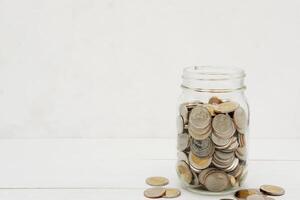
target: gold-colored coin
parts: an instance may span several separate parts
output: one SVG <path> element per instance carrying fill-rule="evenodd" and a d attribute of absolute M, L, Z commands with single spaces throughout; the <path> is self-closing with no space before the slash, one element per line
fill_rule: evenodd
<path fill-rule="evenodd" d="M 165 195 L 166 189 L 164 188 L 157 187 L 153 188 L 150 188 L 145 190 L 144 192 L 144 196 L 148 198 L 159 198 Z"/>
<path fill-rule="evenodd" d="M 264 195 L 260 194 L 254 194 L 249 196 L 245 199 L 248 200 L 265 200 L 266 199 Z"/>
<path fill-rule="evenodd" d="M 146 183 L 151 186 L 163 186 L 168 184 L 169 182 L 170 181 L 166 178 L 164 177 L 156 176 L 154 177 L 149 177 L 146 179 Z"/>
<path fill-rule="evenodd" d="M 262 185 L 261 187 L 260 185 L 260 190 L 265 193 L 269 195 L 276 196 L 280 196 L 285 194 L 285 190 L 282 187 L 273 185 Z"/>
<path fill-rule="evenodd" d="M 211 115 L 211 116 L 215 116 L 216 115 L 215 110 L 215 105 L 211 104 L 203 104 L 204 107 L 207 108 L 207 109 Z"/>
<path fill-rule="evenodd" d="M 164 196 L 162 197 L 167 198 L 175 198 L 181 195 L 181 191 L 179 189 L 173 188 L 166 188 L 166 191 Z"/>
<path fill-rule="evenodd" d="M 208 102 L 210 104 L 215 105 L 219 104 L 223 102 L 222 100 L 215 96 L 214 96 L 210 98 Z"/>
<path fill-rule="evenodd" d="M 239 104 L 235 102 L 231 101 L 227 101 L 229 102 L 226 102 L 219 104 L 215 107 L 215 111 L 219 113 L 227 113 L 235 111 L 239 106 Z"/>
<path fill-rule="evenodd" d="M 229 180 L 231 185 L 234 187 L 235 187 L 237 182 L 234 176 L 230 175 L 228 175 Z"/>
<path fill-rule="evenodd" d="M 190 184 L 192 182 L 193 176 L 189 167 L 187 163 L 183 161 L 179 161 L 177 164 L 176 170 L 178 174 L 182 181 L 183 181 L 187 184 Z"/>
<path fill-rule="evenodd" d="M 256 194 L 261 195 L 262 193 L 257 189 L 242 189 L 235 192 L 235 197 L 237 197 L 239 199 L 245 199 L 249 196 Z"/>
<path fill-rule="evenodd" d="M 204 169 L 208 167 L 211 163 L 212 161 L 212 157 L 210 157 L 200 158 L 195 155 L 191 152 L 189 154 L 189 162 L 194 168 L 199 169 Z"/>

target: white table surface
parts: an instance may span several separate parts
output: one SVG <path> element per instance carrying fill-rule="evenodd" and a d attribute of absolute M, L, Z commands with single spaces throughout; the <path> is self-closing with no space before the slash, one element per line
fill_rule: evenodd
<path fill-rule="evenodd" d="M 45 200 L 51 199 L 60 200 L 73 200 L 82 199 L 87 200 L 144 199 L 143 190 L 149 187 L 145 183 L 145 177 L 159 175 L 169 178 L 170 182 L 169 187 L 180 187 L 175 170 L 176 148 L 176 141 L 172 139 L 17 139 L 13 140 L 0 140 L 0 199 Z M 286 195 L 275 199 L 299 199 L 300 193 L 300 139 L 251 139 L 249 173 L 245 187 L 257 187 L 262 184 L 277 184 L 283 186 L 286 190 Z M 222 197 L 202 196 L 183 190 L 180 200 L 187 199 L 219 199 Z"/>

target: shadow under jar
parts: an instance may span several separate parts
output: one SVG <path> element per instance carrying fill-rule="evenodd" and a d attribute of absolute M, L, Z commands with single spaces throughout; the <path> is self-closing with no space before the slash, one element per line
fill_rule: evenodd
<path fill-rule="evenodd" d="M 233 191 L 239 188 L 245 179 L 247 172 L 248 128 L 249 124 L 249 111 L 247 101 L 244 94 L 245 87 L 244 82 L 245 74 L 243 70 L 237 68 L 233 68 L 202 66 L 184 68 L 183 74 L 182 93 L 179 100 L 177 123 L 177 159 L 176 170 L 182 184 L 186 189 L 201 193 L 210 194 L 225 194 Z"/>

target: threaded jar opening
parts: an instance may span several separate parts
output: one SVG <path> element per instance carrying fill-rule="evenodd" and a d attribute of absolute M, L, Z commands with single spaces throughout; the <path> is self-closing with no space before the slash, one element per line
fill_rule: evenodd
<path fill-rule="evenodd" d="M 232 67 L 208 66 L 193 66 L 184 68 L 182 77 L 183 79 L 182 87 L 188 89 L 199 91 L 220 92 L 228 92 L 245 89 L 244 82 L 245 73 L 243 69 Z"/>

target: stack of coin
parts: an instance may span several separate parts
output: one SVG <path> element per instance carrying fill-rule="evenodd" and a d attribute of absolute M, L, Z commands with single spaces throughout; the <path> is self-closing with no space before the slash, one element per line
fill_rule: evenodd
<path fill-rule="evenodd" d="M 148 198 L 173 198 L 177 197 L 181 195 L 181 191 L 179 189 L 173 188 L 165 188 L 160 186 L 166 186 L 169 182 L 169 180 L 167 178 L 158 176 L 153 176 L 155 177 L 150 177 L 146 179 L 146 183 L 151 186 L 155 186 L 154 187 L 146 189 L 144 192 L 144 196 Z"/>
<path fill-rule="evenodd" d="M 285 194 L 285 190 L 282 187 L 273 185 L 263 185 L 259 187 L 261 188 L 260 189 L 256 189 L 250 188 L 252 189 L 242 189 L 235 192 L 235 197 L 241 200 L 275 200 L 269 196 L 281 196 Z"/>
<path fill-rule="evenodd" d="M 223 191 L 240 185 L 247 173 L 246 166 L 247 147 L 245 134 L 247 133 L 248 125 L 248 121 L 246 111 L 236 102 L 227 100 L 225 101 L 217 97 L 211 97 L 207 103 L 196 101 L 182 103 L 179 108 L 180 113 L 177 119 L 178 136 L 177 139 L 177 147 L 178 153 L 177 172 L 181 180 L 185 186 L 215 192 Z"/>

